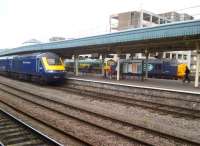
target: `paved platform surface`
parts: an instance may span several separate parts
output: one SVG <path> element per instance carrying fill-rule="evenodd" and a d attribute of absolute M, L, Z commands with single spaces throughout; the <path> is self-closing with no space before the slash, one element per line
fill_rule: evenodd
<path fill-rule="evenodd" d="M 106 79 L 100 76 L 97 76 L 81 75 L 77 77 L 74 77 L 76 76 L 69 74 L 71 75 L 67 75 L 67 78 L 69 78 L 84 79 L 89 80 L 103 82 L 108 83 L 106 82 L 117 84 L 123 85 L 134 86 L 148 88 L 157 89 L 173 91 L 183 92 L 194 93 L 200 94 L 200 87 L 196 88 L 194 86 L 194 82 L 187 83 L 183 83 L 182 80 L 177 80 L 159 79 L 150 78 L 148 79 L 143 81 L 135 79 L 125 79 L 117 81 L 116 79 Z"/>

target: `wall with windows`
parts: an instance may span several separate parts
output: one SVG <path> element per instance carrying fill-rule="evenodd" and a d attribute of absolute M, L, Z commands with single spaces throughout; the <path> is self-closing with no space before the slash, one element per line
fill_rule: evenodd
<path fill-rule="evenodd" d="M 174 51 L 170 52 L 164 52 L 163 54 L 163 58 L 174 59 L 175 59 L 179 62 L 177 63 L 182 63 L 187 64 L 190 69 L 191 67 L 191 52 L 193 51 Z"/>
<path fill-rule="evenodd" d="M 151 12 L 143 10 L 139 11 L 135 11 L 127 12 L 116 14 L 111 15 L 110 18 L 110 29 L 111 31 L 116 30 L 122 30 L 130 28 L 138 28 L 143 27 L 154 26 L 160 24 L 170 23 L 171 21 L 168 19 L 164 17 L 157 14 L 155 14 Z"/>

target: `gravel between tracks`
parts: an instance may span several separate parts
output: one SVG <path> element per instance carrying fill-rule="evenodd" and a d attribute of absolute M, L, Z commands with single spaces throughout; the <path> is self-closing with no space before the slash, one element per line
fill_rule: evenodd
<path fill-rule="evenodd" d="M 89 144 L 96 146 L 104 146 L 125 145 L 130 146 L 141 145 L 145 145 L 136 142 L 130 139 L 124 138 L 126 137 L 119 136 L 116 134 L 97 127 L 89 124 L 82 121 L 80 121 L 69 116 L 64 115 L 51 110 L 48 110 L 45 108 L 18 98 L 13 96 L 8 95 L 2 93 L 3 97 L 0 98 L 4 101 L 5 101 L 14 107 L 18 109 L 20 109 L 26 113 L 48 124 L 54 125 L 58 129 L 62 130 L 68 134 L 84 141 L 88 143 Z"/>
<path fill-rule="evenodd" d="M 25 115 L 25 114 L 18 111 L 17 111 L 6 104 L 0 102 L 0 107 L 2 108 L 19 119 L 23 120 L 24 122 L 32 127 L 45 134 L 49 137 L 53 138 L 53 139 L 62 144 L 65 146 L 90 146 L 88 145 L 83 143 L 67 135 L 65 135 L 54 129 L 34 119 L 29 116 Z"/>
<path fill-rule="evenodd" d="M 77 107 L 73 107 L 66 104 L 64 104 L 57 102 L 49 100 L 39 97 L 33 96 L 29 94 L 23 93 L 15 90 L 0 86 L 2 90 L 3 89 L 9 91 L 9 93 L 14 93 L 12 94 L 19 95 L 24 99 L 38 104 L 57 111 L 59 112 L 79 119 L 99 126 L 110 130 L 125 136 L 142 141 L 154 145 L 160 145 L 160 144 L 168 146 L 171 145 L 186 145 L 186 143 L 181 141 L 177 139 L 170 138 L 164 135 L 164 136 L 160 134 L 140 127 L 134 126 L 130 124 L 115 120 L 108 117 L 105 117 L 98 114 L 95 114 L 89 111 L 83 110 L 85 109 L 80 109 Z"/>
<path fill-rule="evenodd" d="M 75 106 L 80 107 L 105 115 L 110 116 L 116 119 L 120 120 L 124 120 L 129 123 L 133 123 L 134 125 L 138 125 L 151 129 L 155 129 L 162 132 L 170 134 L 174 134 L 180 137 L 198 142 L 200 142 L 200 135 L 199 137 L 200 131 L 200 120 L 198 119 L 190 120 L 183 118 L 176 118 L 169 115 L 161 115 L 156 113 L 152 113 L 150 110 L 146 110 L 138 107 L 134 107 L 126 105 L 113 102 L 110 102 L 99 99 L 92 97 L 84 97 L 76 95 L 71 94 L 67 94 L 61 91 L 52 90 L 42 87 L 38 87 L 27 83 L 23 83 L 3 78 L 0 77 L 1 81 L 10 82 L 12 81 L 12 85 L 20 87 L 27 91 L 35 93 L 37 90 L 37 94 L 44 95 L 49 98 L 63 103 L 70 104 Z"/>

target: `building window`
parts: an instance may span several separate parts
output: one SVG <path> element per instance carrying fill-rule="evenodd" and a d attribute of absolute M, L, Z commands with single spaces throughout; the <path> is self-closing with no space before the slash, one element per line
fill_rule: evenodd
<path fill-rule="evenodd" d="M 134 25 L 135 19 L 135 13 L 133 12 L 131 12 L 131 25 Z"/>
<path fill-rule="evenodd" d="M 150 14 L 144 13 L 143 14 L 143 20 L 148 21 L 150 21 L 150 16 L 151 18 Z"/>
<path fill-rule="evenodd" d="M 149 57 L 155 57 L 157 55 L 155 53 L 151 53 L 150 52 Z"/>
<path fill-rule="evenodd" d="M 196 55 L 195 57 L 194 55 L 193 60 L 196 61 L 197 59 Z"/>
<path fill-rule="evenodd" d="M 152 22 L 156 24 L 158 24 L 159 18 L 155 16 L 152 16 Z"/>
<path fill-rule="evenodd" d="M 160 20 L 160 24 L 164 24 L 165 22 L 165 20 L 161 19 Z"/>
<path fill-rule="evenodd" d="M 178 59 L 182 59 L 182 54 L 178 54 Z"/>
<path fill-rule="evenodd" d="M 171 22 L 166 20 L 165 23 L 169 23 Z"/>
<path fill-rule="evenodd" d="M 183 59 L 186 60 L 187 60 L 187 55 L 183 55 Z"/>
<path fill-rule="evenodd" d="M 176 59 L 176 54 L 173 53 L 172 55 L 172 59 Z"/>
<path fill-rule="evenodd" d="M 170 53 L 166 53 L 166 58 L 170 58 Z"/>
<path fill-rule="evenodd" d="M 121 54 L 119 55 L 120 59 L 126 59 L 126 54 Z"/>
<path fill-rule="evenodd" d="M 196 69 L 196 65 L 192 65 L 192 69 Z"/>

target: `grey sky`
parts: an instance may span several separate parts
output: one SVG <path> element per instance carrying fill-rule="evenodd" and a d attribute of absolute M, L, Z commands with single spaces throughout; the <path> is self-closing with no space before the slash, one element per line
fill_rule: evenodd
<path fill-rule="evenodd" d="M 80 36 L 92 35 L 95 34 L 108 32 L 109 28 L 108 22 L 110 14 L 128 11 L 144 9 L 156 13 L 160 13 L 169 11 L 173 11 L 197 5 L 200 5 L 200 0 L 169 0 L 165 1 L 157 0 L 0 0 L 0 43 L 0 48 L 5 48 L 19 46 L 23 42 L 29 39 L 34 38 L 43 41 L 47 41 L 50 37 L 55 36 L 60 36 L 68 38 L 76 38 Z M 177 12 L 188 13 L 192 15 L 199 14 L 199 15 L 195 15 L 196 18 L 200 18 L 200 6 L 199 8 L 187 9 Z"/>

